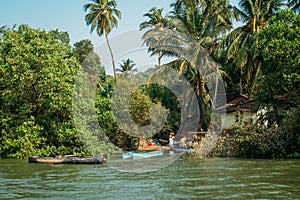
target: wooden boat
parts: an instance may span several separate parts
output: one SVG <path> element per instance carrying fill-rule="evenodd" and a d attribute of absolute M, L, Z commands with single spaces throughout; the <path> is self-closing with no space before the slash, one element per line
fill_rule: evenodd
<path fill-rule="evenodd" d="M 140 146 L 134 151 L 138 152 L 149 152 L 158 150 L 162 150 L 162 146 L 154 145 L 150 145 L 152 146 L 142 146 L 142 147 Z"/>
<path fill-rule="evenodd" d="M 45 163 L 56 164 L 60 164 L 65 160 L 62 158 L 58 158 L 48 157 L 44 157 L 42 158 L 38 156 L 29 156 L 28 160 L 30 164 L 31 163 Z"/>
<path fill-rule="evenodd" d="M 123 159 L 131 158 L 136 159 L 147 158 L 155 156 L 163 155 L 163 150 L 153 150 L 155 151 L 139 152 L 132 151 L 124 153 L 121 155 Z"/>
<path fill-rule="evenodd" d="M 58 164 L 99 164 L 106 163 L 107 159 L 107 155 L 99 155 L 87 157 L 72 156 L 72 155 L 70 156 L 64 156 L 60 158 L 58 157 L 48 157 L 30 156 L 28 159 L 29 163 L 39 163 Z"/>

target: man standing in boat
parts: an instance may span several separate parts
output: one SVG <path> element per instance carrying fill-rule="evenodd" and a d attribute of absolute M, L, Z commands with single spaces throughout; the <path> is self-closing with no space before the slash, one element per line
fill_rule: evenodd
<path fill-rule="evenodd" d="M 170 132 L 169 137 L 169 146 L 172 151 L 173 149 L 174 143 L 174 139 L 175 135 L 174 132 Z"/>

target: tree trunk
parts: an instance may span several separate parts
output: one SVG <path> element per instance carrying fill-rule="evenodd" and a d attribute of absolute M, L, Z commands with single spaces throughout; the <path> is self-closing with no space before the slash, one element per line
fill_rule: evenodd
<path fill-rule="evenodd" d="M 240 73 L 240 78 L 239 89 L 239 93 L 242 94 L 243 92 L 243 87 L 242 89 L 243 85 L 242 87 L 242 82 L 243 78 L 242 77 L 243 73 L 242 68 L 241 66 Z"/>
<path fill-rule="evenodd" d="M 158 54 L 158 69 L 161 65 L 161 51 L 159 51 Z"/>
<path fill-rule="evenodd" d="M 187 118 L 187 107 L 186 103 L 187 105 L 186 100 L 187 96 L 186 98 L 187 94 L 187 87 L 188 81 L 186 81 L 184 88 L 184 104 L 183 102 L 184 106 L 184 115 L 183 117 L 185 122 Z M 186 80 L 188 80 L 188 76 L 190 69 L 189 65 L 187 68 L 187 70 L 186 77 L 187 75 Z"/>
<path fill-rule="evenodd" d="M 261 66 L 261 62 L 259 62 L 258 65 L 256 73 L 254 78 L 252 88 L 251 86 L 251 91 L 249 97 L 251 97 L 252 96 L 254 91 L 255 85 L 257 81 Z"/>
<path fill-rule="evenodd" d="M 114 78 L 116 78 L 116 66 L 115 65 L 113 53 L 111 47 L 109 43 L 108 36 L 108 34 L 105 34 L 106 42 L 110 52 L 112 61 L 113 68 Z"/>
<path fill-rule="evenodd" d="M 202 131 L 207 131 L 209 126 L 209 122 L 208 118 L 210 117 L 208 112 L 205 100 L 204 83 L 204 81 L 200 74 L 197 73 L 197 78 L 199 94 L 199 99 L 198 97 L 200 112 L 200 119 L 199 130 Z"/>

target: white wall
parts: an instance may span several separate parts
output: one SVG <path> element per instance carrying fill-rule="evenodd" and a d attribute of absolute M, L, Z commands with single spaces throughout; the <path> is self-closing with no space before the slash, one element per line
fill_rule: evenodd
<path fill-rule="evenodd" d="M 255 113 L 247 112 L 240 112 L 239 115 L 239 122 L 236 122 L 236 112 L 232 112 L 234 113 L 226 113 L 225 123 L 224 124 L 223 128 L 230 128 L 234 125 L 249 123 L 254 123 L 256 119 L 256 115 Z"/>

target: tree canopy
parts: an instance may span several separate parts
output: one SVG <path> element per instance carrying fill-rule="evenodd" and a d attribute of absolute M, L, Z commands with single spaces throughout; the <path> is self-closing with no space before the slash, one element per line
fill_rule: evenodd
<path fill-rule="evenodd" d="M 81 146 L 74 132 L 72 124 L 71 107 L 73 84 L 79 65 L 75 57 L 71 56 L 71 49 L 68 43 L 68 35 L 58 31 L 48 31 L 33 29 L 26 25 L 22 25 L 15 29 L 8 29 L 2 32 L 3 33 L 0 44 L 0 76 L 1 126 L 0 153 L 1 157 L 22 157 L 29 153 L 45 154 L 47 151 L 60 149 L 63 151 L 72 151 Z M 69 149 L 61 149 L 72 146 L 73 150 Z"/>
<path fill-rule="evenodd" d="M 14 28 L 0 27 L 0 158 L 24 158 L 29 155 L 49 155 L 53 150 L 63 154 L 85 154 L 99 152 L 114 152 L 116 146 L 127 150 L 133 149 L 136 144 L 136 137 L 141 133 L 147 137 L 165 137 L 169 131 L 180 132 L 181 122 L 185 121 L 185 128 L 197 123 L 198 131 L 214 132 L 218 128 L 213 123 L 215 117 L 213 111 L 224 98 L 217 98 L 216 92 L 223 91 L 223 85 L 210 80 L 222 73 L 228 97 L 232 90 L 235 95 L 243 92 L 251 96 L 256 104 L 258 110 L 263 110 L 264 114 L 261 118 L 269 126 L 263 128 L 259 125 L 237 129 L 235 141 L 242 154 L 246 155 L 281 156 L 299 156 L 300 148 L 299 124 L 300 86 L 300 30 L 299 1 L 270 0 L 266 1 L 254 0 L 239 0 L 239 6 L 235 7 L 229 4 L 227 0 L 207 1 L 189 0 L 178 0 L 171 4 L 171 11 L 163 16 L 163 8 L 152 8 L 144 16 L 148 19 L 140 24 L 140 30 L 146 29 L 143 39 L 151 55 L 158 55 L 158 66 L 143 73 L 137 71 L 138 67 L 130 58 L 121 62 L 118 71 L 124 74 L 116 77 L 116 69 L 108 38 L 108 34 L 116 27 L 121 16 L 116 0 L 94 0 L 84 5 L 86 22 L 92 32 L 95 30 L 99 36 L 104 35 L 111 54 L 115 77 L 107 75 L 98 55 L 94 51 L 94 47 L 91 41 L 87 39 L 80 40 L 71 47 L 68 33 L 55 30 L 48 31 L 31 28 L 27 25 L 14 26 Z M 86 149 L 88 141 L 82 141 L 80 134 L 88 136 L 89 131 L 95 140 L 107 139 L 99 145 L 93 145 L 93 152 Z M 176 83 L 176 89 L 182 89 L 179 94 L 175 94 L 167 87 L 175 82 L 175 77 L 180 77 L 188 81 Z M 171 56 L 176 59 L 161 66 L 161 58 Z M 106 136 L 99 135 L 94 125 L 98 123 Z M 82 111 L 82 116 L 75 119 L 74 110 Z M 233 20 L 237 20 L 243 24 L 238 27 L 233 27 Z M 79 131 L 76 127 L 77 119 L 84 126 Z M 162 76 L 171 79 L 170 83 L 164 80 L 156 81 Z M 216 63 L 223 69 L 212 70 Z M 282 10 L 284 2 L 291 10 Z M 188 105 L 193 101 L 197 104 Z M 74 105 L 74 99 L 79 101 Z M 213 89 L 215 94 L 210 93 Z"/>
<path fill-rule="evenodd" d="M 266 28 L 260 35 L 260 42 L 259 44 L 263 59 L 262 68 L 262 75 L 260 78 L 258 90 L 257 94 L 261 107 L 265 107 L 269 110 L 268 115 L 268 119 L 271 123 L 275 122 L 280 124 L 282 119 L 292 110 L 299 110 L 300 100 L 299 94 L 300 92 L 300 47 L 300 16 L 289 10 L 283 10 L 278 15 L 273 17 Z"/>

